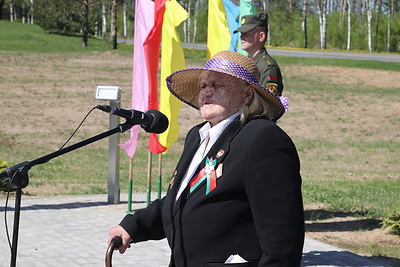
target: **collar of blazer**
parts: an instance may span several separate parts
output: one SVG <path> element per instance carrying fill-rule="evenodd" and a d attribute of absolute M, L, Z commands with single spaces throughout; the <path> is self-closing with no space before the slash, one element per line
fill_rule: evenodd
<path fill-rule="evenodd" d="M 222 133 L 215 143 L 203 159 L 199 165 L 196 171 L 194 177 L 205 167 L 207 158 L 212 159 L 217 161 L 214 167 L 216 169 L 218 168 L 219 164 L 223 162 L 225 158 L 229 151 L 230 144 L 232 140 L 243 127 L 239 120 L 239 117 L 238 117 L 230 123 Z M 201 185 L 196 188 L 192 193 L 188 194 L 188 198 L 206 184 L 206 181 L 203 181 Z"/>

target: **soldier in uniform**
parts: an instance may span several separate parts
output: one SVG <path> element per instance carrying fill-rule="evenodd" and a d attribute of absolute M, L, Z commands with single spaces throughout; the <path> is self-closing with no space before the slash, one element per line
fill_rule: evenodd
<path fill-rule="evenodd" d="M 265 13 L 258 13 L 260 14 L 247 15 L 242 17 L 241 26 L 233 32 L 235 33 L 240 32 L 241 36 L 240 35 L 242 49 L 247 52 L 249 57 L 255 61 L 260 73 L 260 85 L 268 89 L 274 96 L 282 96 L 283 86 L 282 75 L 279 67 L 277 63 L 268 53 L 265 47 L 265 43 L 267 39 L 268 29 L 268 15 Z"/>

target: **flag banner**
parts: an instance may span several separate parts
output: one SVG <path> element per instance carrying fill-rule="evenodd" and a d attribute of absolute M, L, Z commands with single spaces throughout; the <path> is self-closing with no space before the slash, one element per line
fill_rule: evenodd
<path fill-rule="evenodd" d="M 256 14 L 254 3 L 253 5 L 252 0 L 241 0 L 240 3 L 240 11 L 239 26 L 240 24 L 241 18 L 246 15 Z M 247 56 L 248 54 L 247 52 L 241 49 L 240 34 L 239 32 L 238 39 L 239 37 L 238 42 L 237 51 L 242 54 Z"/>
<path fill-rule="evenodd" d="M 229 50 L 233 51 L 237 51 L 237 45 L 239 38 L 239 33 L 233 33 L 233 31 L 237 29 L 239 27 L 239 23 L 240 7 L 236 5 L 232 2 L 229 0 L 223 0 L 224 5 L 226 13 L 227 23 L 228 25 L 231 38 Z"/>
<path fill-rule="evenodd" d="M 132 95 L 132 109 L 142 111 L 146 111 L 148 108 L 148 102 L 149 88 L 147 68 L 145 66 L 145 58 L 143 46 L 144 42 L 152 29 L 154 24 L 154 2 L 150 0 L 137 0 L 135 8 L 135 21 L 134 25 L 135 29 L 134 36 L 133 70 Z M 137 144 L 137 140 L 140 127 L 136 125 L 131 128 L 131 137 L 126 143 L 119 145 L 124 150 L 128 157 L 132 158 L 136 150 Z"/>
<path fill-rule="evenodd" d="M 209 0 L 208 20 L 207 43 L 207 60 L 216 53 L 223 50 L 229 50 L 230 44 L 231 36 L 227 22 L 225 8 L 222 0 Z"/>
<path fill-rule="evenodd" d="M 144 43 L 144 47 L 148 77 L 149 85 L 148 105 L 148 109 L 159 109 L 158 104 L 158 80 L 157 76 L 158 74 L 159 60 L 160 50 L 161 34 L 164 15 L 165 9 L 165 4 L 166 0 L 155 0 L 155 20 L 154 25 Z M 161 145 L 158 140 L 156 134 L 150 132 L 149 137 L 149 143 L 148 147 L 151 152 L 159 154 L 163 152 L 167 149 Z"/>
<path fill-rule="evenodd" d="M 165 3 L 165 8 L 164 19 L 162 27 L 161 66 L 160 105 L 160 111 L 168 117 L 169 121 L 169 125 L 166 131 L 158 136 L 160 144 L 168 150 L 177 139 L 179 133 L 178 126 L 178 118 L 182 102 L 172 95 L 168 89 L 165 80 L 169 75 L 178 70 L 185 68 L 185 58 L 180 39 L 176 30 L 177 27 L 188 18 L 188 12 L 175 0 L 170 0 Z"/>

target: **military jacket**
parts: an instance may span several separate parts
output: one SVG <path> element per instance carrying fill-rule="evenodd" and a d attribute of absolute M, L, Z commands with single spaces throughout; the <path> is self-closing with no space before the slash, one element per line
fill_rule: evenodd
<path fill-rule="evenodd" d="M 277 96 L 281 96 L 284 87 L 283 84 L 282 76 L 280 68 L 276 61 L 270 56 L 265 48 L 263 48 L 252 58 L 256 63 L 259 70 L 260 76 L 260 85 L 268 89 L 273 95 Z"/>

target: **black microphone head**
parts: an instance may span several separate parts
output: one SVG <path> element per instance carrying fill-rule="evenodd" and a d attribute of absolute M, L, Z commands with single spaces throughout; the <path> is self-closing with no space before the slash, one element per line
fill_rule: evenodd
<path fill-rule="evenodd" d="M 142 127 L 146 132 L 159 134 L 164 132 L 168 128 L 169 122 L 168 118 L 162 113 L 161 112 L 157 110 L 151 109 L 146 112 L 146 114 L 150 114 L 153 118 L 153 119 L 150 125 L 146 127 Z"/>

